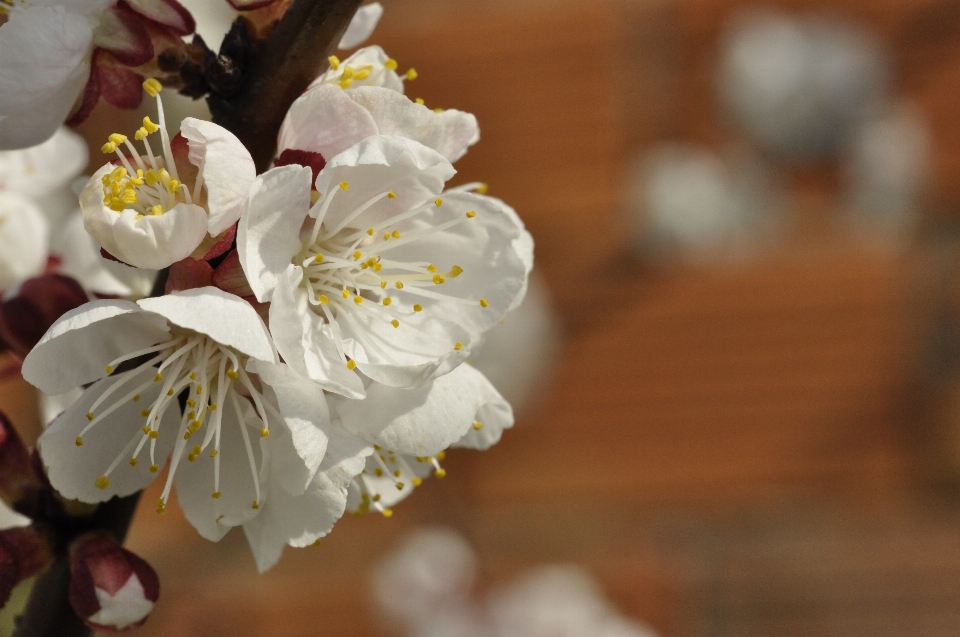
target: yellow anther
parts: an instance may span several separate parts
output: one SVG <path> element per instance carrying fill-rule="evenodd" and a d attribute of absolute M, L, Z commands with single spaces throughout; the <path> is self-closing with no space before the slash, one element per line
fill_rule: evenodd
<path fill-rule="evenodd" d="M 209 454 L 211 458 L 215 458 L 219 453 L 219 452 L 217 449 L 213 449 L 210 454 Z"/>
<path fill-rule="evenodd" d="M 186 401 L 186 405 L 190 407 L 192 409 L 196 407 L 197 403 L 195 400 L 191 399 L 187 399 Z"/>
<path fill-rule="evenodd" d="M 318 547 L 321 546 L 322 540 L 323 539 L 317 539 L 313 544 L 314 547 Z"/>
<path fill-rule="evenodd" d="M 387 297 L 383 299 L 383 305 L 386 306 L 390 306 L 392 303 L 392 298 L 388 297 Z"/>
<path fill-rule="evenodd" d="M 188 455 L 188 458 L 189 462 L 195 462 L 197 458 L 197 455 L 192 453 Z"/>
<path fill-rule="evenodd" d="M 388 192 L 388 199 L 396 199 L 397 197 L 397 195 L 392 190 Z"/>
<path fill-rule="evenodd" d="M 485 298 L 481 298 L 479 301 L 481 307 L 486 308 L 489 306 L 489 302 Z"/>
<path fill-rule="evenodd" d="M 161 515 L 164 515 L 166 512 L 164 500 L 160 499 L 157 502 L 157 507 L 156 512 Z"/>
<path fill-rule="evenodd" d="M 327 296 L 322 294 L 318 296 L 318 300 L 321 304 L 326 305 L 330 302 Z"/>
<path fill-rule="evenodd" d="M 168 193 L 175 194 L 180 187 L 181 182 L 175 179 L 170 181 L 171 182 L 167 185 Z"/>
<path fill-rule="evenodd" d="M 347 290 L 343 290 L 342 293 L 342 295 L 344 299 L 348 299 L 350 295 L 349 291 Z"/>
<path fill-rule="evenodd" d="M 445 109 L 439 107 L 434 109 L 434 112 L 438 114 L 445 112 Z"/>
<path fill-rule="evenodd" d="M 398 68 L 398 64 L 395 59 L 389 58 L 384 64 L 384 66 L 387 70 L 394 71 Z"/>
<path fill-rule="evenodd" d="M 464 346 L 462 342 L 457 342 L 455 345 L 454 349 L 457 351 L 458 351 L 462 350 Z"/>
<path fill-rule="evenodd" d="M 395 485 L 397 489 L 402 491 L 404 487 L 405 486 L 403 482 L 399 482 Z"/>
<path fill-rule="evenodd" d="M 263 428 L 260 433 L 262 438 L 268 437 L 270 434 L 269 430 L 267 428 Z"/>
<path fill-rule="evenodd" d="M 381 289 L 386 289 L 387 285 L 387 282 L 385 281 L 381 281 L 380 285 Z"/>
<path fill-rule="evenodd" d="M 239 375 L 237 371 L 232 369 L 227 371 L 227 375 L 230 379 L 235 380 L 239 377 Z"/>
<path fill-rule="evenodd" d="M 110 479 L 106 476 L 101 476 L 95 480 L 95 486 L 99 489 L 103 490 L 107 489 L 110 485 Z"/>
<path fill-rule="evenodd" d="M 208 408 L 210 412 L 211 411 L 216 411 L 217 409 L 217 405 L 215 404 L 210 404 Z"/>
<path fill-rule="evenodd" d="M 357 363 L 353 360 L 349 360 L 346 365 L 348 369 L 352 370 L 356 369 Z"/>
<path fill-rule="evenodd" d="M 158 439 L 160 434 L 158 430 L 151 430 L 148 436 L 152 439 Z"/>
<path fill-rule="evenodd" d="M 422 485 L 422 479 L 418 477 L 414 477 L 411 481 L 414 487 L 418 487 Z"/>
<path fill-rule="evenodd" d="M 404 284 L 402 282 L 398 281 L 395 284 L 395 288 L 399 290 L 404 288 Z"/>
<path fill-rule="evenodd" d="M 143 83 L 143 87 L 146 92 L 152 97 L 156 97 L 163 88 L 162 84 L 157 80 L 153 78 L 149 78 Z"/>
<path fill-rule="evenodd" d="M 363 255 L 362 252 L 358 251 L 356 251 L 353 253 L 353 257 L 356 261 L 357 260 L 361 259 Z"/>
<path fill-rule="evenodd" d="M 129 181 L 130 184 L 137 187 L 143 186 L 146 182 L 141 178 L 135 177 L 131 177 Z"/>
<path fill-rule="evenodd" d="M 174 392 L 173 388 L 170 388 L 167 393 L 167 396 L 170 397 L 174 396 Z"/>
<path fill-rule="evenodd" d="M 314 257 L 314 261 L 317 263 L 322 263 L 324 260 L 324 255 L 319 253 Z"/>
<path fill-rule="evenodd" d="M 368 229 L 367 234 L 370 236 L 374 236 L 375 232 L 376 232 L 375 228 L 372 228 L 372 227 Z"/>
<path fill-rule="evenodd" d="M 448 274 L 451 278 L 455 278 L 462 274 L 464 270 L 460 266 L 454 265 L 451 270 Z"/>
<path fill-rule="evenodd" d="M 252 504 L 252 509 L 257 510 L 259 510 L 260 506 L 258 501 L 256 500 L 254 500 Z"/>
<path fill-rule="evenodd" d="M 133 397 L 133 402 L 138 402 L 141 400 L 141 396 L 140 395 L 137 395 Z"/>
<path fill-rule="evenodd" d="M 396 239 L 400 238 L 401 236 L 401 232 L 399 231 L 393 231 L 392 235 L 391 236 Z"/>
<path fill-rule="evenodd" d="M 159 127 L 157 124 L 153 123 L 149 116 L 143 117 L 143 128 L 149 133 L 153 133 L 159 131 Z"/>
<path fill-rule="evenodd" d="M 390 238 L 390 233 L 388 232 L 389 233 L 385 233 L 383 239 L 385 240 L 383 241 L 388 241 Z"/>
<path fill-rule="evenodd" d="M 466 217 L 471 219 L 477 216 L 475 211 L 469 211 L 467 212 L 466 213 Z"/>
<path fill-rule="evenodd" d="M 200 445 L 195 445 L 192 450 L 192 454 L 198 455 L 201 453 L 202 449 Z"/>
<path fill-rule="evenodd" d="M 144 175 L 144 179 L 147 185 L 152 187 L 157 184 L 160 180 L 158 173 L 153 169 L 148 169 Z"/>
<path fill-rule="evenodd" d="M 391 518 L 393 515 L 393 510 L 391 509 L 384 509 L 383 514 L 384 518 Z"/>
<path fill-rule="evenodd" d="M 391 321 L 391 323 L 395 328 L 399 328 L 400 324 L 399 320 L 395 319 Z"/>
<path fill-rule="evenodd" d="M 311 193 L 311 205 L 313 205 L 317 203 L 321 198 L 323 194 L 316 190 L 312 190 Z"/>
<path fill-rule="evenodd" d="M 341 77 L 344 80 L 348 80 L 354 77 L 355 71 L 353 67 L 349 65 L 345 67 Z"/>
<path fill-rule="evenodd" d="M 328 59 L 331 68 L 335 71 L 339 70 L 339 68 L 341 63 L 338 57 L 332 54 Z"/>
<path fill-rule="evenodd" d="M 376 445 L 373 445 L 375 450 L 378 451 L 379 451 L 383 448 L 381 446 L 374 444 Z"/>
<path fill-rule="evenodd" d="M 118 146 L 126 142 L 128 138 L 124 135 L 118 133 L 114 133 L 109 136 L 109 141 L 114 144 Z"/>
<path fill-rule="evenodd" d="M 151 410 L 149 409 L 143 409 L 145 410 L 141 410 L 141 417 L 145 417 L 143 418 L 149 417 Z"/>
<path fill-rule="evenodd" d="M 83 446 L 84 443 L 83 442 L 82 438 L 79 436 L 78 436 L 75 441 L 76 446 L 79 447 Z"/>
<path fill-rule="evenodd" d="M 139 200 L 136 191 L 132 189 L 128 189 L 124 191 L 122 199 L 123 203 L 130 205 L 136 204 Z"/>
<path fill-rule="evenodd" d="M 441 451 L 436 454 L 436 459 L 441 461 L 446 459 L 446 455 L 445 451 Z"/>
<path fill-rule="evenodd" d="M 92 412 L 90 412 L 86 414 L 87 419 L 90 421 L 91 421 L 95 418 L 95 414 Z"/>
<path fill-rule="evenodd" d="M 101 151 L 105 154 L 110 154 L 116 152 L 117 148 L 116 144 L 112 143 L 113 142 L 108 142 L 101 147 Z"/>
<path fill-rule="evenodd" d="M 135 216 L 135 221 L 138 221 L 144 218 L 144 215 L 140 214 L 139 214 Z"/>
<path fill-rule="evenodd" d="M 222 495 L 222 492 L 218 491 L 215 492 L 211 494 L 211 498 L 215 499 L 219 499 Z"/>
<path fill-rule="evenodd" d="M 145 128 L 141 128 L 136 131 L 135 136 L 135 140 L 141 141 L 147 137 L 148 133 Z"/>
<path fill-rule="evenodd" d="M 403 473 L 399 470 L 397 470 L 394 472 L 394 476 L 396 477 L 400 477 L 402 474 Z"/>
<path fill-rule="evenodd" d="M 196 391 L 197 395 L 201 395 L 203 392 L 203 387 L 202 385 L 198 385 L 196 389 Z"/>
<path fill-rule="evenodd" d="M 435 265 L 431 264 L 427 267 L 428 272 L 437 273 L 438 269 Z"/>
<path fill-rule="evenodd" d="M 423 309 L 422 305 L 418 304 L 415 304 L 413 308 L 414 310 L 414 312 L 421 312 Z"/>
<path fill-rule="evenodd" d="M 362 304 L 364 300 L 363 297 L 359 296 L 355 296 L 354 299 L 355 304 L 360 305 Z"/>
<path fill-rule="evenodd" d="M 359 80 L 365 80 L 369 78 L 371 71 L 368 67 L 359 71 L 354 74 L 354 79 Z"/>
<path fill-rule="evenodd" d="M 202 427 L 203 423 L 199 420 L 195 420 L 190 424 L 189 429 L 194 433 L 200 429 Z"/>
<path fill-rule="evenodd" d="M 193 434 L 188 430 L 188 431 L 184 433 L 183 439 L 186 440 L 190 440 Z"/>
<path fill-rule="evenodd" d="M 443 199 L 438 197 L 435 201 L 435 204 L 437 208 L 440 208 L 441 207 L 443 203 Z"/>
<path fill-rule="evenodd" d="M 379 468 L 378 468 L 376 469 L 375 470 L 375 474 L 379 477 L 383 476 L 383 470 Z M 376 497 L 375 500 L 377 499 Z"/>
<path fill-rule="evenodd" d="M 149 435 L 151 431 L 151 429 L 149 425 L 147 425 L 142 428 L 144 435 Z M 150 410 L 145 410 L 147 411 L 146 415 L 148 416 L 150 412 L 148 411 Z"/>
<path fill-rule="evenodd" d="M 349 186 L 348 182 L 344 181 L 343 181 L 339 184 L 342 190 L 347 191 L 349 187 Z"/>
<path fill-rule="evenodd" d="M 338 85 L 339 86 L 344 89 L 349 88 L 353 85 L 353 80 L 351 79 L 346 79 L 341 81 L 340 81 Z"/>
<path fill-rule="evenodd" d="M 479 421 L 476 421 L 473 425 L 473 429 L 477 431 L 481 430 L 483 427 L 483 423 Z"/>
<path fill-rule="evenodd" d="M 154 464 L 150 466 L 149 471 L 152 473 L 156 473 L 160 470 L 160 466 L 156 464 Z"/>
<path fill-rule="evenodd" d="M 132 467 L 136 467 L 139 462 L 140 461 L 136 458 L 131 458 L 129 461 L 130 466 Z"/>
<path fill-rule="evenodd" d="M 442 469 L 437 469 L 435 472 L 435 476 L 438 478 L 445 478 L 447 474 L 446 473 L 445 469 L 440 468 Z"/>
<path fill-rule="evenodd" d="M 414 68 L 412 68 L 407 71 L 405 75 L 406 79 L 411 80 L 416 80 L 419 76 L 417 72 Z"/>
<path fill-rule="evenodd" d="M 416 97 L 415 102 L 420 105 L 424 105 L 425 103 L 424 99 L 422 98 L 417 98 Z"/>
<path fill-rule="evenodd" d="M 154 216 L 158 216 L 163 215 L 165 211 L 162 205 L 156 205 L 151 208 L 151 214 Z"/>
<path fill-rule="evenodd" d="M 112 171 L 109 176 L 116 180 L 121 180 L 127 176 L 128 172 L 126 168 L 122 166 L 119 166 Z"/>
<path fill-rule="evenodd" d="M 435 274 L 433 278 L 433 282 L 438 285 L 443 284 L 445 281 L 444 277 L 438 274 Z"/>
<path fill-rule="evenodd" d="M 485 183 L 481 183 L 476 189 L 477 194 L 486 194 L 489 190 L 489 185 Z"/>

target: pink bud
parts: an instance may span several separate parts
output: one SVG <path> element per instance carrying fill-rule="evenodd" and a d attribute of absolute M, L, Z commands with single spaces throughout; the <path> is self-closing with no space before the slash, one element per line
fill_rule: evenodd
<path fill-rule="evenodd" d="M 139 627 L 145 622 L 159 596 L 159 579 L 154 570 L 143 560 L 131 552 L 124 549 L 110 535 L 99 533 L 90 533 L 77 540 L 71 548 L 71 579 L 69 591 L 70 603 L 76 613 L 87 625 L 96 630 L 107 632 L 119 632 Z"/>
<path fill-rule="evenodd" d="M 0 609 L 6 604 L 13 589 L 22 581 L 43 571 L 49 562 L 49 553 L 46 545 L 31 528 L 15 528 L 0 532 Z"/>
<path fill-rule="evenodd" d="M 22 284 L 18 293 L 15 297 L 0 303 L 0 336 L 7 344 L 12 351 L 22 357 L 26 356 L 54 322 L 64 314 L 86 303 L 89 299 L 81 286 L 71 278 L 56 274 L 48 274 L 28 280 Z"/>

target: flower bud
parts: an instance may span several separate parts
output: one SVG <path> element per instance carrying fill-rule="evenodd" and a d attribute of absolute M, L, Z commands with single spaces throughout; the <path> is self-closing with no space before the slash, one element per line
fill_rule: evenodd
<path fill-rule="evenodd" d="M 139 627 L 145 622 L 159 596 L 159 580 L 155 571 L 142 559 L 121 547 L 111 536 L 99 533 L 90 533 L 77 540 L 71 548 L 71 578 L 69 590 L 69 600 L 75 612 L 87 625 L 96 630 L 107 632 L 118 632 Z"/>
<path fill-rule="evenodd" d="M 41 572 L 45 569 L 49 561 L 49 553 L 46 545 L 31 528 L 14 528 L 0 532 L 0 609 L 6 604 L 12 591 L 20 582 Z"/>
<path fill-rule="evenodd" d="M 9 502 L 15 503 L 24 501 L 30 494 L 42 488 L 42 483 L 35 473 L 32 464 L 30 454 L 19 435 L 2 412 L 0 412 L 0 497 Z"/>
<path fill-rule="evenodd" d="M 0 336 L 14 353 L 24 358 L 57 319 L 69 311 L 81 306 L 89 300 L 82 287 L 71 278 L 56 274 L 49 274 L 25 281 L 16 296 L 0 304 Z"/>

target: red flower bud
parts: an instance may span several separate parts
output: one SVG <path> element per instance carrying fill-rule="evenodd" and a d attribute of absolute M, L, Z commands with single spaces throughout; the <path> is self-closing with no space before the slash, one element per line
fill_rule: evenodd
<path fill-rule="evenodd" d="M 43 482 L 35 472 L 29 452 L 19 435 L 2 412 L 0 412 L 0 497 L 9 502 L 16 503 L 25 501 L 32 493 L 44 488 Z"/>
<path fill-rule="evenodd" d="M 13 589 L 22 581 L 43 571 L 49 563 L 50 556 L 46 545 L 31 528 L 14 528 L 0 532 L 0 609 L 6 604 Z"/>
<path fill-rule="evenodd" d="M 57 319 L 66 313 L 86 303 L 88 298 L 82 287 L 71 278 L 56 274 L 49 274 L 31 279 L 23 283 L 17 296 L 0 304 L 0 336 L 14 353 L 24 358 Z"/>
<path fill-rule="evenodd" d="M 77 540 L 71 548 L 71 579 L 69 591 L 69 600 L 75 612 L 87 625 L 96 630 L 107 632 L 119 632 L 139 627 L 145 622 L 159 596 L 159 580 L 157 574 L 144 560 L 120 546 L 112 536 L 99 533 L 90 533 Z"/>

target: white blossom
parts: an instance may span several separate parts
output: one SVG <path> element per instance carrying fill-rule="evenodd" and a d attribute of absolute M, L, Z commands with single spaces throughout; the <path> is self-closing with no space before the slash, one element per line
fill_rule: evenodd
<path fill-rule="evenodd" d="M 25 279 L 42 274 L 47 264 L 48 256 L 48 246 L 50 230 L 48 220 L 40 207 L 33 201 L 22 195 L 7 191 L 0 191 L 0 292 L 9 290 Z"/>
<path fill-rule="evenodd" d="M 532 260 L 532 241 L 513 210 L 498 200 L 462 190 L 443 192 L 443 185 L 455 172 L 446 158 L 419 143 L 399 137 L 372 136 L 332 159 L 316 180 L 316 203 L 311 206 L 311 170 L 297 166 L 278 167 L 259 177 L 252 188 L 249 205 L 238 230 L 238 251 L 245 272 L 258 301 L 271 301 L 270 324 L 277 347 L 287 364 L 332 391 L 358 399 L 364 392 L 358 371 L 375 381 L 395 387 L 415 387 L 448 372 L 465 360 L 473 340 L 490 328 L 522 300 Z"/>
<path fill-rule="evenodd" d="M 268 460 L 276 463 L 278 473 L 274 483 L 296 495 L 302 494 L 318 470 L 327 446 L 328 409 L 322 391 L 279 366 L 266 326 L 247 302 L 214 288 L 201 288 L 132 303 L 118 300 L 95 301 L 65 315 L 49 331 L 23 362 L 23 377 L 51 396 L 93 382 L 80 399 L 44 431 L 38 445 L 52 485 L 65 497 L 94 503 L 133 493 L 149 485 L 169 456 L 172 465 L 157 508 L 163 513 L 175 481 L 185 515 L 204 537 L 217 541 L 232 527 L 253 519 L 268 494 L 261 487 L 260 473 Z"/>
<path fill-rule="evenodd" d="M 358 9 L 341 39 L 337 48 L 344 49 L 351 49 L 358 46 L 367 40 L 371 36 L 383 14 L 383 6 L 378 2 L 373 2 Z"/>
<path fill-rule="evenodd" d="M 12 509 L 2 500 L 0 500 L 0 531 L 12 528 L 25 527 L 31 525 L 31 519 L 18 513 Z"/>
<path fill-rule="evenodd" d="M 161 269 L 192 255 L 201 258 L 240 217 L 256 172 L 253 160 L 241 142 L 230 132 L 216 124 L 191 118 L 185 119 L 173 146 L 167 134 L 162 101 L 157 97 L 159 126 L 146 117 L 135 138 L 143 142 L 145 154 L 141 154 L 125 135 L 113 134 L 103 148 L 104 152 L 117 154 L 117 162 L 107 164 L 95 173 L 82 192 L 80 203 L 85 227 L 104 249 L 121 261 L 140 268 Z M 158 97 L 160 84 L 149 79 L 144 85 L 148 93 Z M 156 154 L 148 138 L 157 131 L 161 136 Z"/>

